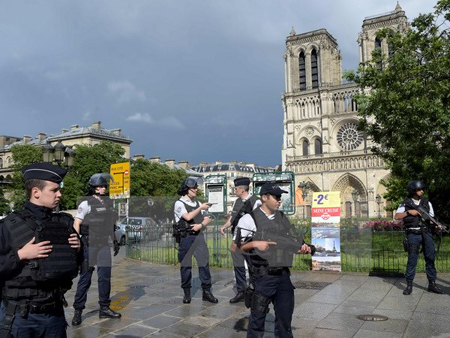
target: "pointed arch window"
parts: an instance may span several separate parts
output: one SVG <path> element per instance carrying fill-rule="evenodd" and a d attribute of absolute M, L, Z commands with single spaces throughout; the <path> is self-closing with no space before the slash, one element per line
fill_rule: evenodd
<path fill-rule="evenodd" d="M 299 78 L 300 90 L 306 90 L 306 67 L 305 56 L 304 52 L 301 52 L 299 56 Z"/>
<path fill-rule="evenodd" d="M 322 146 L 322 142 L 320 138 L 316 138 L 314 142 L 315 152 L 316 155 L 319 155 L 323 153 Z"/>
<path fill-rule="evenodd" d="M 311 72 L 312 84 L 312 88 L 318 88 L 319 84 L 318 67 L 318 57 L 317 52 L 314 48 L 311 53 Z"/>
<path fill-rule="evenodd" d="M 303 140 L 302 144 L 303 156 L 308 156 L 309 154 L 309 144 L 308 140 Z"/>

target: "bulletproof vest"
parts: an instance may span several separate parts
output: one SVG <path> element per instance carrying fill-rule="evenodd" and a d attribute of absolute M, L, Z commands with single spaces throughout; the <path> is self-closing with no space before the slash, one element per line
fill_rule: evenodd
<path fill-rule="evenodd" d="M 81 225 L 81 234 L 84 236 L 89 236 L 89 242 L 94 244 L 95 240 L 106 242 L 108 241 L 108 237 L 114 233 L 114 225 L 116 217 L 116 214 L 112 206 L 111 200 L 107 197 L 102 197 L 102 201 L 92 196 L 89 196 L 84 199 L 90 207 L 90 212 L 85 217 Z"/>
<path fill-rule="evenodd" d="M 72 283 L 72 279 L 78 275 L 77 253 L 77 249 L 72 248 L 68 242 L 70 235 L 76 232 L 73 226 L 73 219 L 71 215 L 64 213 L 54 213 L 49 217 L 42 220 L 38 220 L 34 218 L 32 213 L 26 210 L 14 212 L 3 221 L 11 235 L 12 243 L 10 243 L 12 249 L 16 251 L 20 249 L 35 236 L 35 244 L 44 241 L 50 241 L 52 246 L 52 250 L 46 258 L 41 258 L 29 261 L 22 269 L 20 273 L 11 279 L 7 280 L 4 285 L 3 296 L 11 299 L 32 298 L 40 297 L 47 292 L 41 291 L 57 287 L 69 289 Z"/>
<path fill-rule="evenodd" d="M 190 226 L 194 224 L 199 224 L 203 222 L 204 218 L 204 217 L 200 211 L 192 220 L 189 221 L 183 220 Z M 196 200 L 196 205 L 195 207 L 191 206 L 180 199 L 180 201 L 184 204 L 187 211 L 189 213 L 194 210 L 198 208 L 200 205 L 201 204 L 197 201 Z"/>
<path fill-rule="evenodd" d="M 273 220 L 269 219 L 259 207 L 250 213 L 255 223 L 257 230 L 255 234 L 252 238 L 253 241 L 267 241 L 271 240 L 271 234 L 275 233 L 279 236 L 290 238 L 292 237 L 291 232 L 292 226 L 286 216 L 282 212 L 277 211 Z M 277 245 L 272 245 L 268 251 L 263 252 L 252 250 L 252 255 L 250 255 L 253 265 L 257 267 L 261 266 L 274 267 L 292 267 L 293 257 L 293 253 L 283 249 L 277 248 Z"/>
<path fill-rule="evenodd" d="M 420 216 L 407 215 L 407 216 L 403 218 L 403 221 L 405 228 L 410 228 L 421 227 L 425 226 Z M 411 198 L 406 198 L 403 202 L 403 203 L 405 207 L 405 211 L 411 210 L 415 210 L 416 209 L 412 205 L 416 206 Z M 427 212 L 431 211 L 429 209 L 429 202 L 427 199 L 421 198 L 420 201 L 419 206 L 416 207 L 422 206 Z"/>
<path fill-rule="evenodd" d="M 236 200 L 235 204 L 234 205 L 232 213 L 231 220 L 232 229 L 231 230 L 233 234 L 235 229 L 240 219 L 246 214 L 250 213 L 253 209 L 255 204 L 259 199 L 259 198 L 253 195 L 251 197 L 244 202 L 240 198 Z"/>

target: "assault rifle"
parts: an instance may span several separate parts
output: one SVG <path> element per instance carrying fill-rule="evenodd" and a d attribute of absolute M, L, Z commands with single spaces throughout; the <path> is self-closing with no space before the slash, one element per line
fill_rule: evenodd
<path fill-rule="evenodd" d="M 404 204 L 406 204 L 419 212 L 421 217 L 425 224 L 426 224 L 431 227 L 431 223 L 441 227 L 442 229 L 441 231 L 446 233 L 450 233 L 449 229 L 444 225 L 431 216 L 427 210 L 421 205 L 418 206 L 413 203 L 408 202 Z"/>
<path fill-rule="evenodd" d="M 304 242 L 303 237 L 299 236 L 298 238 L 289 237 L 288 238 L 289 234 L 284 235 L 274 232 L 267 232 L 264 234 L 264 238 L 267 238 L 267 241 L 276 242 L 277 249 L 285 250 L 296 254 L 301 248 L 304 243 L 309 246 L 311 250 L 311 255 L 315 255 L 314 254 L 316 250 L 315 246 Z"/>

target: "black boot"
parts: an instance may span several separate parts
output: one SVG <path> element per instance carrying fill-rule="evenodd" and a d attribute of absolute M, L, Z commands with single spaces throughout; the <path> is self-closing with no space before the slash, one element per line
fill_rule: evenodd
<path fill-rule="evenodd" d="M 412 292 L 412 281 L 407 281 L 407 286 L 405 290 L 403 291 L 403 295 L 410 295 Z"/>
<path fill-rule="evenodd" d="M 207 301 L 213 303 L 218 303 L 218 299 L 214 297 L 210 290 L 204 290 L 202 300 Z"/>
<path fill-rule="evenodd" d="M 183 302 L 185 304 L 189 304 L 191 302 L 191 298 L 190 289 L 184 289 L 184 293 Z"/>
<path fill-rule="evenodd" d="M 244 301 L 244 292 L 239 291 L 234 298 L 230 299 L 230 301 L 229 302 L 233 304 L 236 303 L 243 301 Z"/>
<path fill-rule="evenodd" d="M 108 307 L 104 306 L 106 307 L 100 307 L 99 316 L 99 318 L 111 318 L 116 319 L 121 318 L 121 314 L 116 312 Z"/>
<path fill-rule="evenodd" d="M 440 289 L 436 284 L 435 281 L 429 281 L 428 290 L 430 292 L 432 292 L 438 294 L 444 294 L 445 292 Z"/>
<path fill-rule="evenodd" d="M 72 320 L 72 326 L 77 326 L 81 324 L 82 320 L 82 310 L 75 310 L 73 319 Z"/>

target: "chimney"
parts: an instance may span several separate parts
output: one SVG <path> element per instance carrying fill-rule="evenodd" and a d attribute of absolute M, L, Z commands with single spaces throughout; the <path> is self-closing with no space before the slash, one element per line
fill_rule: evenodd
<path fill-rule="evenodd" d="M 39 142 L 43 142 L 47 137 L 48 136 L 44 133 L 39 133 L 37 139 L 38 137 Z"/>
<path fill-rule="evenodd" d="M 182 169 L 187 169 L 188 167 L 188 161 L 181 161 L 178 163 Z"/>
<path fill-rule="evenodd" d="M 62 135 L 63 134 L 68 132 L 69 130 L 64 128 L 62 129 L 61 130 Z"/>
<path fill-rule="evenodd" d="M 79 125 L 75 124 L 73 125 L 71 125 L 71 130 L 74 130 L 79 128 Z"/>
<path fill-rule="evenodd" d="M 141 159 L 145 159 L 145 158 L 144 154 L 135 154 L 133 157 L 134 160 Z"/>
<path fill-rule="evenodd" d="M 206 162 L 200 162 L 200 166 L 205 166 L 209 163 Z"/>
<path fill-rule="evenodd" d="M 23 140 L 24 144 L 28 144 L 32 139 L 32 137 L 28 135 L 24 135 Z"/>
<path fill-rule="evenodd" d="M 101 121 L 97 121 L 99 122 L 95 122 L 91 124 L 91 127 L 94 129 L 100 130 L 101 128 Z"/>
<path fill-rule="evenodd" d="M 110 130 L 114 135 L 120 136 L 121 132 L 121 129 L 114 129 Z"/>
<path fill-rule="evenodd" d="M 160 157 L 154 156 L 156 157 L 151 157 L 150 160 L 151 163 L 158 163 L 159 165 L 160 161 Z"/>
<path fill-rule="evenodd" d="M 165 161 L 165 165 L 166 165 L 171 169 L 173 169 L 175 164 L 175 160 L 173 159 L 166 159 Z"/>

